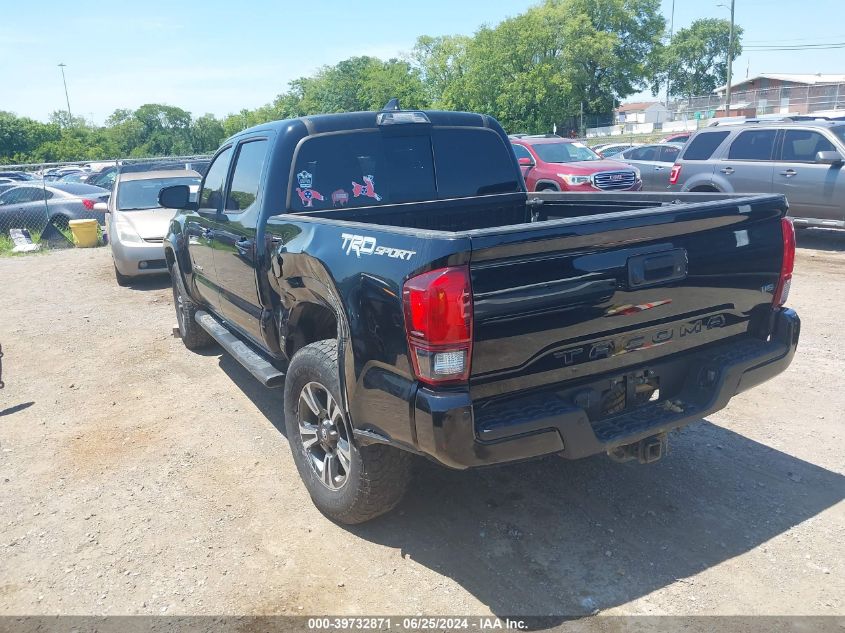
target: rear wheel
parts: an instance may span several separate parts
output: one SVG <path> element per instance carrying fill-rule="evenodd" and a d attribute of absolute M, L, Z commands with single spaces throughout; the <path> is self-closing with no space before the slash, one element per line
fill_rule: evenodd
<path fill-rule="evenodd" d="M 316 507 L 331 519 L 347 524 L 361 523 L 388 512 L 402 499 L 410 478 L 412 455 L 393 447 L 384 445 L 356 446 L 349 421 L 340 405 L 337 352 L 337 340 L 323 340 L 305 346 L 295 354 L 289 366 L 284 389 L 285 420 L 287 436 L 298 471 Z"/>
<path fill-rule="evenodd" d="M 179 269 L 175 263 L 170 268 L 173 294 L 178 326 L 183 343 L 188 350 L 197 350 L 210 346 L 215 340 L 195 321 L 195 315 L 198 309 L 197 304 L 188 296 Z"/>
<path fill-rule="evenodd" d="M 50 223 L 58 229 L 62 231 L 67 231 L 69 228 L 69 217 L 62 215 L 55 215 L 50 219 Z"/>

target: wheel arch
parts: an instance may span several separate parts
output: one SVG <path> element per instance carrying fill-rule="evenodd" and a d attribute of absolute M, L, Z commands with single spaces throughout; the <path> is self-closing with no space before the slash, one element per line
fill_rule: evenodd
<path fill-rule="evenodd" d="M 559 184 L 553 180 L 545 179 L 541 179 L 536 182 L 535 187 L 535 191 L 551 190 L 556 191 L 561 191 L 561 188 Z"/>

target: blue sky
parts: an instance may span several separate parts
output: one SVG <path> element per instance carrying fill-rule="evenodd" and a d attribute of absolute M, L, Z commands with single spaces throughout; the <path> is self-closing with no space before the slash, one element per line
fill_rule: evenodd
<path fill-rule="evenodd" d="M 135 108 L 144 103 L 156 102 L 179 106 L 199 115 L 209 111 L 219 116 L 268 103 L 292 79 L 350 56 L 366 54 L 386 58 L 408 52 L 419 34 L 472 33 L 483 24 L 493 24 L 536 3 L 528 0 L 427 0 L 423 2 L 314 0 L 310 2 L 154 0 L 133 3 L 43 0 L 37 3 L 10 2 L 3 7 L 0 27 L 0 108 L 45 121 L 50 111 L 66 108 L 58 63 L 65 62 L 72 112 L 100 123 L 116 108 Z M 745 44 L 845 42 L 842 0 L 806 0 L 799 4 L 785 0 L 736 0 L 736 21 L 745 28 Z M 755 52 L 743 55 L 734 68 L 737 77 L 763 72 L 812 72 L 845 73 L 845 49 L 822 51 Z M 675 29 L 684 27 L 696 18 L 729 16 L 728 10 L 716 6 L 729 0 L 675 0 Z M 668 19 L 672 0 L 663 0 L 664 13 Z"/>

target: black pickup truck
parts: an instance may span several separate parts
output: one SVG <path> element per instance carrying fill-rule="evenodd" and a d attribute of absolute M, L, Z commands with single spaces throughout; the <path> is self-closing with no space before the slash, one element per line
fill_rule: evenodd
<path fill-rule="evenodd" d="M 349 523 L 365 521 L 392 508 L 406 491 L 413 453 L 458 470 L 555 454 L 571 459 L 604 452 L 619 460 L 655 461 L 665 452 L 667 432 L 723 408 L 731 397 L 782 372 L 793 358 L 799 335 L 799 318 L 784 306 L 791 281 L 795 243 L 783 195 L 613 193 L 614 173 L 601 180 L 608 190 L 593 194 L 527 193 L 509 139 L 494 118 L 472 113 L 394 110 L 312 116 L 253 127 L 227 140 L 215 155 L 195 201 L 183 185 L 161 190 L 161 206 L 179 209 L 165 241 L 180 334 L 188 349 L 218 342 L 267 387 L 283 387 L 287 435 L 297 467 L 316 505 L 332 519 Z"/>

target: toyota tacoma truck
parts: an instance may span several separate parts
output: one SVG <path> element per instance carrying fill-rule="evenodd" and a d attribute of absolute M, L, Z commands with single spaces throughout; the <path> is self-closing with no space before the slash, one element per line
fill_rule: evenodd
<path fill-rule="evenodd" d="M 266 387 L 282 387 L 286 434 L 299 472 L 316 506 L 331 519 L 346 523 L 364 522 L 395 507 L 407 488 L 414 454 L 459 470 L 556 454 L 569 460 L 605 452 L 617 460 L 655 461 L 666 452 L 668 432 L 725 407 L 730 398 L 782 372 L 794 358 L 800 326 L 796 312 L 784 307 L 792 278 L 795 242 L 783 195 L 527 192 L 511 143 L 496 120 L 477 113 L 392 110 L 312 116 L 259 125 L 233 136 L 216 152 L 194 200 L 187 186 L 165 187 L 158 196 L 162 207 L 178 209 L 164 241 L 180 336 L 189 350 L 217 342 Z"/>

